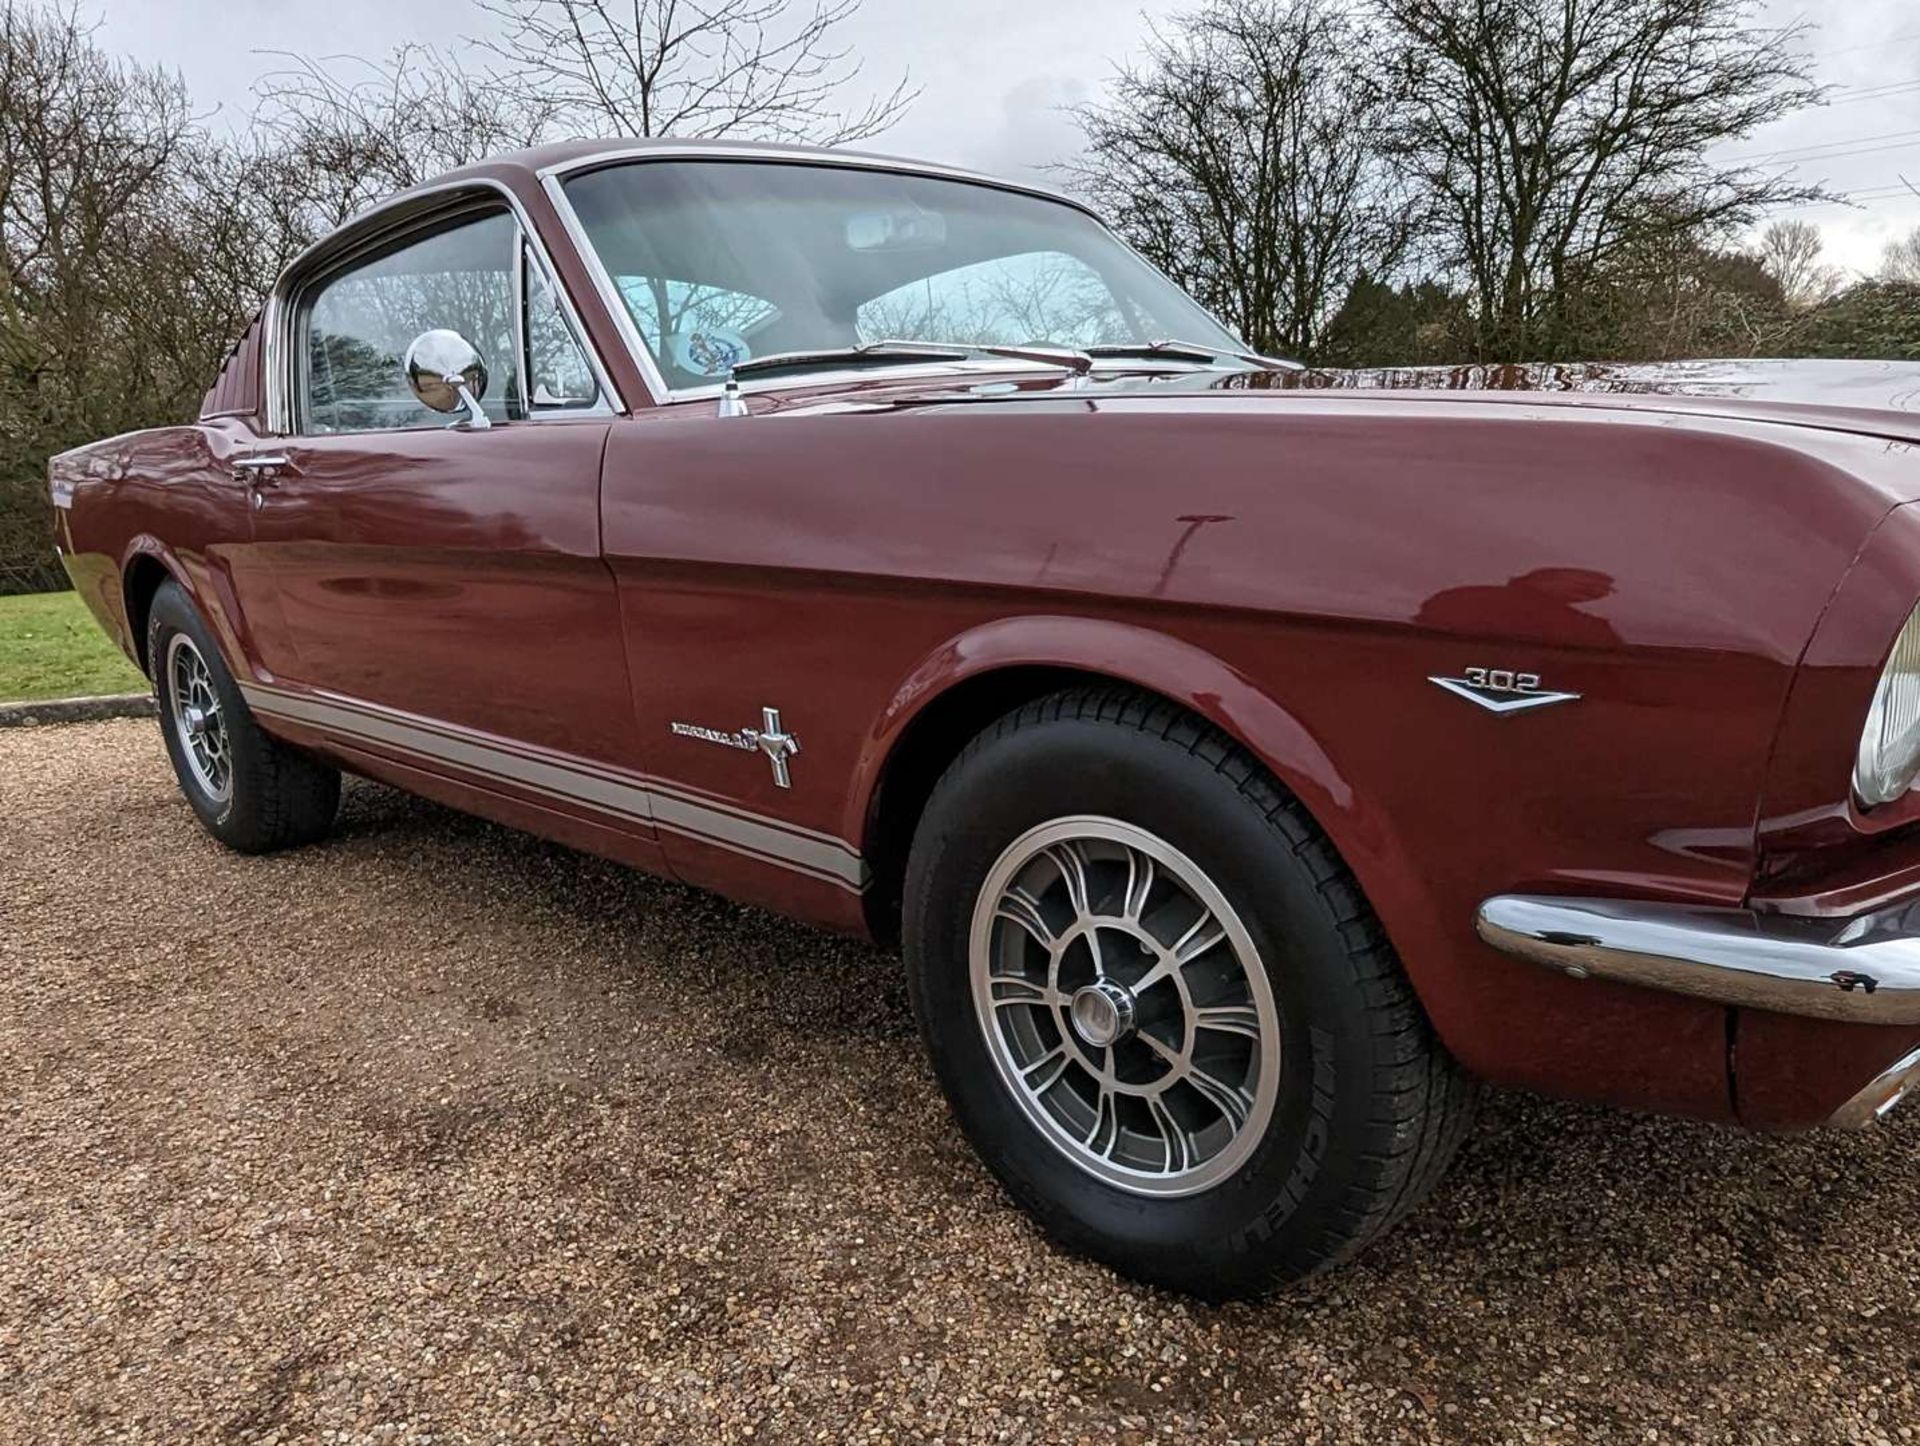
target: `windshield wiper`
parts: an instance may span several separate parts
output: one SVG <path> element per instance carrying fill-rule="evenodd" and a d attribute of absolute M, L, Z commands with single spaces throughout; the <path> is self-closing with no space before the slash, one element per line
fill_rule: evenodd
<path fill-rule="evenodd" d="M 1225 356 L 1258 369 L 1272 371 L 1304 371 L 1303 365 L 1296 361 L 1173 339 L 1161 339 L 1147 342 L 1098 345 L 1083 348 L 1086 355 L 1093 357 L 1164 359 L 1207 364 Z"/>
<path fill-rule="evenodd" d="M 734 377 L 760 372 L 798 368 L 869 365 L 906 365 L 968 360 L 986 356 L 1028 361 L 1061 367 L 1081 376 L 1093 368 L 1093 359 L 1087 352 L 1064 347 L 958 343 L 929 343 L 905 340 L 883 339 L 852 347 L 799 350 L 752 358 L 732 367 Z"/>
<path fill-rule="evenodd" d="M 769 354 L 742 361 L 732 367 L 732 375 L 741 376 L 763 371 L 871 364 L 920 364 L 967 359 L 969 352 L 964 348 L 904 342 L 877 341 L 865 345 L 840 348 L 808 349 Z"/>

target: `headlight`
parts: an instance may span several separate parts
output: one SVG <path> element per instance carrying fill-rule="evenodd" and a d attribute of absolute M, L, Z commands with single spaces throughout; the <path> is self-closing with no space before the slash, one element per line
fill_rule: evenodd
<path fill-rule="evenodd" d="M 1863 730 L 1854 769 L 1854 790 L 1864 806 L 1888 803 L 1906 793 L 1920 773 L 1920 606 L 1916 606 L 1899 632 L 1872 699 Z"/>

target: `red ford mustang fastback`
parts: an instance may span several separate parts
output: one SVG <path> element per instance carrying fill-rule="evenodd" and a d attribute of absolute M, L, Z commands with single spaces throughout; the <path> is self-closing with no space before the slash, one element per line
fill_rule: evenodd
<path fill-rule="evenodd" d="M 1253 1290 L 1341 1261 L 1420 1200 L 1464 1133 L 1478 1081 L 1773 1129 L 1869 1122 L 1902 1094 L 1920 1059 L 1920 417 L 1920 367 L 1753 364 L 1658 372 L 1329 377 L 1254 355 L 1074 202 L 1026 187 L 883 158 L 771 148 L 597 142 L 522 153 L 456 173 L 358 217 L 294 264 L 213 385 L 197 423 L 114 438 L 54 459 L 50 484 L 66 567 L 97 617 L 154 679 L 166 746 L 190 804 L 219 840 L 252 853 L 323 837 L 347 770 L 826 926 L 902 944 L 919 1022 L 960 1125 L 1011 1192 L 1057 1237 L 1143 1277 L 1213 1294 Z"/>

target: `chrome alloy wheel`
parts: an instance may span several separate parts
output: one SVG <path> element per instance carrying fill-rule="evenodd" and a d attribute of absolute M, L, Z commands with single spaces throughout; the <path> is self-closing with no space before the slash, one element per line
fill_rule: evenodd
<path fill-rule="evenodd" d="M 1241 1166 L 1267 1131 L 1279 1090 L 1280 1022 L 1268 979 L 1245 926 L 1220 891 L 1190 858 L 1150 832 L 1111 818 L 1078 815 L 1044 823 L 1012 842 L 989 871 L 975 905 L 970 936 L 970 975 L 976 1014 L 998 1073 L 1027 1117 L 1056 1148 L 1093 1176 L 1135 1194 L 1164 1197 L 1193 1194 L 1219 1183 Z"/>
<path fill-rule="evenodd" d="M 209 668 L 193 641 L 184 633 L 175 633 L 169 640 L 165 661 L 170 707 L 170 723 L 198 786 L 215 802 L 225 802 L 232 787 L 232 764 L 224 718 Z"/>

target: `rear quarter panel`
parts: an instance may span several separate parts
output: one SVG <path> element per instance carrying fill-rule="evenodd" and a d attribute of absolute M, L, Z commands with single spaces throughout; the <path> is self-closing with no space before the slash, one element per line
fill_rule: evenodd
<path fill-rule="evenodd" d="M 102 627 L 137 663 L 142 644 L 128 615 L 124 580 L 137 558 L 150 557 L 185 587 L 210 622 L 236 674 L 251 651 L 230 582 L 230 549 L 250 535 L 245 489 L 233 480 L 230 459 L 251 435 L 238 421 L 152 429 L 111 438 L 55 456 L 48 465 L 57 543 L 76 589 Z"/>

